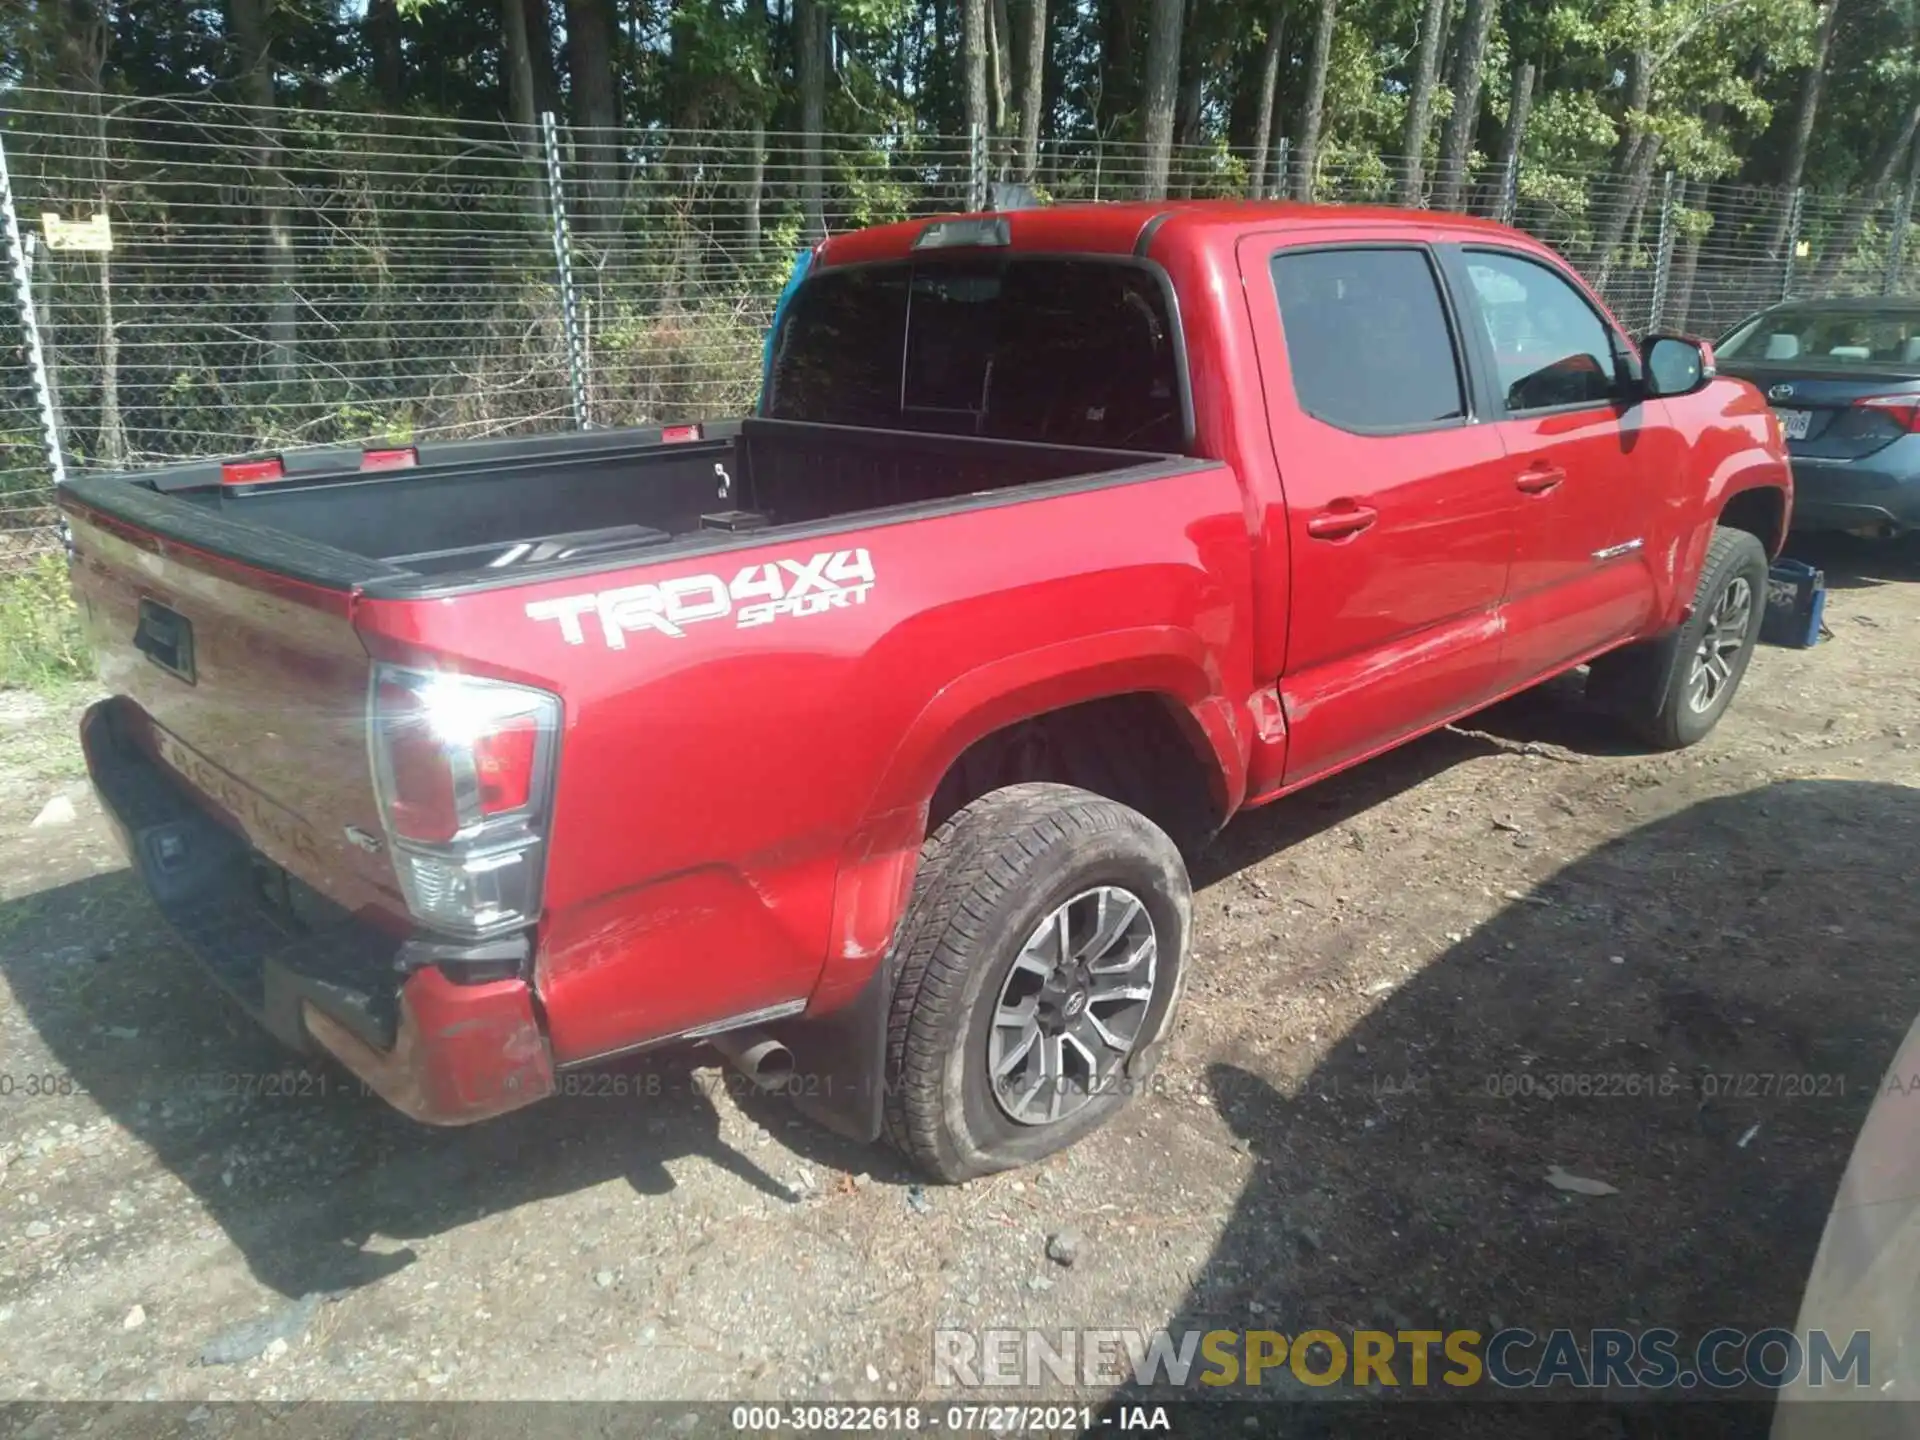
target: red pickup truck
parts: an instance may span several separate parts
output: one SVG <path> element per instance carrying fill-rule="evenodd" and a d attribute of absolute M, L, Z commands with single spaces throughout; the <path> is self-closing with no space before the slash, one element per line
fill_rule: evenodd
<path fill-rule="evenodd" d="M 1790 512 L 1790 475 L 1770 410 L 1746 383 L 1716 377 L 1707 346 L 1668 336 L 1637 347 L 1550 251 L 1510 229 L 1450 216 L 1274 204 L 1196 203 L 1077 207 L 900 223 L 826 241 L 780 321 L 760 413 L 741 421 L 496 441 L 299 452 L 70 482 L 62 493 L 76 587 L 110 694 L 83 721 L 94 783 L 161 909 L 225 986 L 289 1044 L 326 1051 L 421 1121 L 465 1123 L 548 1096 L 561 1072 L 670 1040 L 706 1039 L 846 1134 L 889 1137 L 928 1173 L 954 1180 L 1035 1159 L 1089 1132 L 1147 1080 L 1170 1032 L 1190 947 L 1190 897 L 1183 857 L 1229 819 L 1557 673 L 1590 663 L 1589 692 L 1658 746 L 1686 746 L 1712 729 L 1743 677 Z"/>

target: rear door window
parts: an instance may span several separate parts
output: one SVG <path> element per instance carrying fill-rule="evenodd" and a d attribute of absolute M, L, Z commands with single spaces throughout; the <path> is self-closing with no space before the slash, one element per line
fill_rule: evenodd
<path fill-rule="evenodd" d="M 927 260 L 814 271 L 793 297 L 778 337 L 764 413 L 776 418 L 1170 453 L 1186 448 L 1179 347 L 1161 285 L 1147 268 L 1115 261 L 1017 257 Z"/>
<path fill-rule="evenodd" d="M 1788 310 L 1762 315 L 1744 325 L 1716 347 L 1721 357 L 1732 360 L 1789 363 L 1810 367 L 1843 369 L 1850 368 L 1920 367 L 1920 313 L 1893 311 L 1878 313 L 1862 309 L 1843 308 L 1830 310 Z"/>
<path fill-rule="evenodd" d="M 1439 427 L 1462 420 L 1466 409 L 1457 349 L 1431 261 L 1422 249 L 1374 247 L 1281 252 L 1273 260 L 1273 273 L 1295 393 L 1302 408 L 1317 419 L 1350 431 L 1388 433 Z"/>

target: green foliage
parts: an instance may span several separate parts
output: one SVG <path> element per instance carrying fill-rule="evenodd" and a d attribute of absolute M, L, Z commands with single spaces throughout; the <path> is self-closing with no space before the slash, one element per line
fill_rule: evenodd
<path fill-rule="evenodd" d="M 621 135 L 584 208 L 570 199 L 597 419 L 649 419 L 741 404 L 756 374 L 760 327 L 804 233 L 800 71 L 793 0 L 525 0 L 531 53 L 508 57 L 499 0 L 163 0 L 104 6 L 104 48 L 78 43 L 73 0 L 0 6 L 0 84 L 98 92 L 33 103 L 0 89 L 0 122 L 34 194 L 77 212 L 105 204 L 130 238 L 111 260 L 114 302 L 140 319 L 118 355 L 120 443 L 107 416 L 105 267 L 64 256 L 36 282 L 58 326 L 60 400 L 73 453 L 89 462 L 412 435 L 489 433 L 557 422 L 568 413 L 567 369 L 538 158 L 502 131 L 511 75 L 533 71 L 537 108 L 585 122 L 596 76 L 605 80 Z M 1726 257 L 1767 254 L 1786 163 L 1821 14 L 1816 0 L 1497 0 L 1474 142 L 1472 205 L 1486 212 L 1499 195 L 1485 161 L 1501 152 L 1514 71 L 1533 65 L 1537 84 L 1520 154 L 1521 220 L 1578 257 L 1629 269 L 1647 262 L 1658 227 L 1659 170 L 1690 181 L 1677 239 L 1702 239 Z M 958 206 L 968 193 L 959 0 L 818 0 L 830 20 L 822 206 L 833 231 Z M 1187 6 L 1169 195 L 1244 195 L 1270 32 L 1280 37 L 1270 138 L 1297 135 L 1318 6 L 1303 0 L 1211 0 Z M 1140 195 L 1149 11 L 1143 0 L 1048 0 L 1039 190 L 1060 201 Z M 1331 50 L 1317 192 L 1327 200 L 1396 200 L 1400 140 L 1417 56 L 1423 0 L 1341 0 Z M 1816 192 L 1860 185 L 1920 94 L 1920 4 L 1915 0 L 1826 0 L 1843 6 L 1804 180 Z M 257 116 L 167 101 L 186 92 L 238 101 L 241 61 L 227 19 L 243 3 L 261 10 L 270 35 L 284 169 L 297 236 L 298 373 L 267 379 L 266 167 Z M 17 359 L 0 354 L 0 493 L 39 496 L 47 484 Z M 1845 200 L 1808 206 L 1803 234 L 1814 254 L 1843 241 L 1830 273 L 1863 286 L 1892 240 L 1880 216 L 1853 225 Z M 1008 22 L 998 53 L 1015 126 L 1030 0 L 989 5 Z M 1429 135 L 1429 180 L 1454 99 L 1446 46 Z M 567 20 L 600 7 L 607 44 L 569 54 Z M 1014 178 L 1012 134 L 990 147 L 995 178 Z M 1659 141 L 1653 175 L 1631 173 L 1644 136 Z M 755 135 L 769 159 L 748 185 Z"/>
<path fill-rule="evenodd" d="M 1527 162 L 1524 172 L 1548 171 L 1560 174 L 1587 170 L 1604 162 L 1619 138 L 1616 119 L 1606 109 L 1599 94 L 1580 90 L 1549 90 L 1535 103 L 1526 135 L 1524 157 Z"/>
<path fill-rule="evenodd" d="M 1497 149 L 1509 66 L 1524 59 L 1538 66 L 1540 89 L 1525 153 L 1543 163 L 1607 164 L 1635 125 L 1660 134 L 1666 161 L 1685 174 L 1767 182 L 1777 176 L 1817 24 L 1816 0 L 1500 0 L 1477 147 L 1485 155 Z M 283 98 L 322 108 L 405 108 L 416 113 L 482 120 L 506 113 L 499 0 L 257 0 L 268 13 Z M 622 123 L 794 129 L 799 122 L 791 5 L 752 0 L 601 0 L 617 40 L 609 64 Z M 830 130 L 956 134 L 963 128 L 956 0 L 822 0 L 832 17 L 834 70 L 828 86 Z M 1241 150 L 1252 140 L 1254 97 L 1269 27 L 1284 24 L 1277 110 L 1283 130 L 1296 126 L 1312 37 L 1312 7 L 1300 1 L 1220 0 L 1189 8 L 1182 78 L 1202 82 L 1202 140 Z M 1060 141 L 1139 138 L 1146 7 L 1135 0 L 1051 1 L 1045 129 Z M 1819 177 L 1850 181 L 1920 81 L 1913 0 L 1838 0 L 1845 8 L 1815 150 Z M 1343 0 L 1332 54 L 1324 142 L 1327 154 L 1394 153 L 1417 47 L 1418 0 Z M 230 94 L 239 61 L 225 32 L 224 9 L 194 0 L 154 0 L 150 5 L 105 7 L 110 32 L 100 86 L 109 95 L 179 93 L 185 76 Z M 0 23 L 0 79 L 32 84 L 74 84 L 74 40 L 63 32 L 69 8 L 49 1 L 10 8 Z M 563 0 L 534 0 L 527 8 L 542 74 L 553 73 L 558 92 L 541 98 L 564 111 L 570 101 Z M 383 5 L 403 41 L 404 95 L 380 96 L 374 76 Z M 1649 59 L 1656 74 L 1647 113 L 1628 114 L 1627 92 L 1636 54 Z M 1007 0 L 1003 60 L 1017 70 L 1027 0 Z M 1450 101 L 1443 84 L 1435 115 L 1443 121 Z"/>
<path fill-rule="evenodd" d="M 0 574 L 0 687 L 45 689 L 91 678 L 94 666 L 72 593 L 66 561 L 60 553 L 37 555 L 26 567 L 10 574 Z"/>

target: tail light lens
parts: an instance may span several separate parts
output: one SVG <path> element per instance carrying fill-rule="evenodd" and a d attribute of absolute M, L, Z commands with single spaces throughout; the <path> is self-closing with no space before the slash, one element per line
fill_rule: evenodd
<path fill-rule="evenodd" d="M 375 785 L 399 885 L 415 918 L 433 927 L 463 935 L 482 935 L 530 923 L 537 913 L 561 716 L 559 697 L 531 688 L 473 677 L 376 665 L 370 686 L 369 727 Z"/>
<path fill-rule="evenodd" d="M 364 472 L 412 468 L 418 464 L 417 448 L 409 446 L 398 448 L 364 449 L 359 469 Z"/>
<path fill-rule="evenodd" d="M 1903 430 L 1910 433 L 1920 433 L 1920 395 L 1905 394 L 1862 397 L 1852 403 L 1857 407 L 1878 411 L 1894 421 Z"/>
<path fill-rule="evenodd" d="M 285 477 L 284 463 L 279 456 L 262 459 L 226 462 L 221 469 L 221 484 L 226 485 L 241 485 L 277 481 Z"/>

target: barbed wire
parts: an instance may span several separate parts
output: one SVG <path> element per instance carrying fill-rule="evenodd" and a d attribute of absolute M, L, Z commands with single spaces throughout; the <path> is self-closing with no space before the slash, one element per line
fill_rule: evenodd
<path fill-rule="evenodd" d="M 379 438 L 471 437 L 569 426 L 579 397 L 597 424 L 667 421 L 745 410 L 756 395 L 765 326 L 794 256 L 814 234 L 963 209 L 988 180 L 1022 180 L 1050 201 L 1138 199 L 1158 192 L 1150 149 L 1141 142 L 1045 138 L 1028 173 L 1013 142 L 896 129 L 876 134 L 558 127 L 573 319 L 555 266 L 552 203 L 540 129 L 495 122 L 14 90 L 0 94 L 0 129 L 31 254 L 33 296 L 69 467 L 77 473 L 210 455 Z M 1904 213 L 1891 197 L 1787 191 L 1658 175 L 1639 185 L 1605 170 L 1507 169 L 1478 157 L 1466 174 L 1329 145 L 1309 171 L 1283 140 L 1260 155 L 1222 144 L 1173 147 L 1164 192 L 1178 198 L 1300 197 L 1333 204 L 1433 204 L 1439 201 L 1531 231 L 1580 266 L 1630 329 L 1682 328 L 1712 334 L 1789 293 L 1872 293 L 1909 268 L 1891 238 Z M 54 543 L 50 482 L 24 350 L 17 338 L 0 347 L 0 569 Z M 106 253 L 49 248 L 42 215 L 80 222 L 105 214 L 113 244 Z M 574 396 L 567 325 L 576 326 L 584 396 Z"/>

